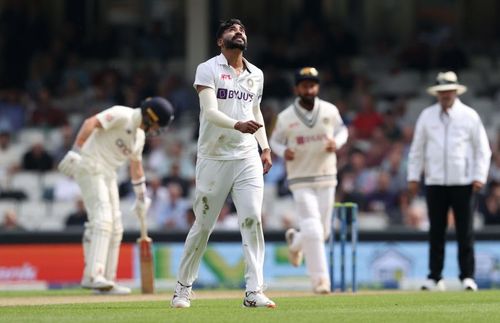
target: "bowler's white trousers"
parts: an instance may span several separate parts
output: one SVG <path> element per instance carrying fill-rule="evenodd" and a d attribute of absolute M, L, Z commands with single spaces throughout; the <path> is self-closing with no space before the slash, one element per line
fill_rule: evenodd
<path fill-rule="evenodd" d="M 259 291 L 263 289 L 263 268 L 265 249 L 261 216 L 263 197 L 263 170 L 262 161 L 257 153 L 250 158 L 235 160 L 220 160 L 198 159 L 196 166 L 196 184 L 194 208 L 196 219 L 187 236 L 178 274 L 178 281 L 184 285 L 192 285 L 197 277 L 201 259 L 206 248 L 209 237 L 214 228 L 218 216 L 229 192 L 236 207 L 242 240 L 245 263 L 245 271 L 246 291 Z"/>
<path fill-rule="evenodd" d="M 300 231 L 296 235 L 290 248 L 294 251 L 303 250 L 307 270 L 310 276 L 313 287 L 321 281 L 330 281 L 327 264 L 325 246 L 325 240 L 329 237 L 331 230 L 330 226 L 334 204 L 335 190 L 335 186 L 326 186 L 328 187 L 311 188 L 301 188 L 293 189 L 292 192 L 294 198 Z"/>

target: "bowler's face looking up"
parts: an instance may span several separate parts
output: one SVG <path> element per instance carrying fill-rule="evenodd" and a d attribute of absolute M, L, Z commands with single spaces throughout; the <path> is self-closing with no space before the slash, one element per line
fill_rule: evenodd
<path fill-rule="evenodd" d="M 221 37 L 218 41 L 218 46 L 228 49 L 235 49 L 246 50 L 247 46 L 247 38 L 246 33 L 244 27 L 238 24 L 234 24 L 225 30 Z"/>

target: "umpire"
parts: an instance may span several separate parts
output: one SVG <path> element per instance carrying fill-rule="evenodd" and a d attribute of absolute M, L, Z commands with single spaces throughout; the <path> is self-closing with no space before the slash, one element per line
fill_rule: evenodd
<path fill-rule="evenodd" d="M 451 206 L 455 222 L 458 245 L 459 276 L 464 290 L 477 291 L 477 285 L 474 280 L 473 213 L 473 206 L 476 194 L 486 182 L 491 155 L 491 151 L 485 129 L 477 112 L 459 100 L 457 96 L 464 93 L 467 89 L 464 85 L 459 84 L 455 72 L 438 73 L 436 84 L 427 89 L 428 93 L 437 97 L 437 103 L 423 110 L 417 121 L 413 141 L 410 148 L 408 164 L 408 187 L 411 197 L 418 193 L 419 181 L 423 171 L 425 175 L 425 194 L 430 225 L 429 238 L 430 245 L 429 266 L 430 272 L 425 283 L 422 287 L 423 290 L 445 290 L 445 285 L 442 279 L 448 213 Z"/>

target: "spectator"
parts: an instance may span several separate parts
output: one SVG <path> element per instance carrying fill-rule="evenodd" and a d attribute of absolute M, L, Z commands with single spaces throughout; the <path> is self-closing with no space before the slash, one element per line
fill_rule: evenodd
<path fill-rule="evenodd" d="M 147 193 L 151 200 L 151 204 L 148 213 L 148 218 L 152 219 L 150 226 L 155 225 L 160 228 L 162 225 L 156 220 L 164 216 L 166 206 L 169 202 L 169 192 L 167 188 L 163 185 L 160 177 L 156 174 L 150 174 L 148 183 L 149 181 L 148 189 Z"/>
<path fill-rule="evenodd" d="M 493 181 L 499 183 L 500 183 L 500 149 L 499 151 L 495 151 L 493 154 L 492 163 L 490 167 L 488 178 L 489 181 Z"/>
<path fill-rule="evenodd" d="M 355 129 L 356 138 L 366 140 L 370 139 L 373 133 L 377 127 L 382 126 L 383 122 L 382 116 L 375 110 L 374 99 L 371 95 L 367 94 L 363 94 L 358 100 L 358 111 L 353 120 L 352 125 Z"/>
<path fill-rule="evenodd" d="M 62 159 L 67 151 L 71 150 L 74 139 L 74 131 L 72 127 L 68 124 L 66 124 L 59 128 L 58 136 L 59 134 L 60 136 L 60 144 L 53 150 L 52 154 L 56 163 L 59 163 Z"/>
<path fill-rule="evenodd" d="M 81 198 L 78 198 L 75 204 L 76 208 L 73 212 L 68 215 L 65 222 L 66 228 L 75 227 L 79 227 L 83 228 L 84 224 L 88 221 L 86 209 L 85 209 L 83 201 Z"/>
<path fill-rule="evenodd" d="M 22 149 L 19 145 L 12 145 L 12 135 L 10 130 L 6 127 L 0 129 L 0 188 L 7 188 L 7 183 L 11 175 L 16 172 L 20 169 L 20 162 L 23 154 Z"/>
<path fill-rule="evenodd" d="M 9 232 L 24 231 L 24 228 L 18 223 L 18 219 L 17 214 L 13 209 L 9 209 L 4 212 L 3 220 L 0 226 L 0 231 Z"/>
<path fill-rule="evenodd" d="M 421 197 L 410 199 L 408 191 L 403 191 L 400 197 L 400 203 L 402 207 L 403 217 L 403 222 L 406 227 L 420 231 L 429 231 L 429 224 L 426 205 L 425 200 Z"/>
<path fill-rule="evenodd" d="M 392 109 L 389 109 L 382 115 L 383 121 L 381 128 L 386 138 L 390 140 L 391 142 L 395 142 L 401 140 L 402 138 L 402 131 L 397 122 L 397 117 L 395 113 Z"/>
<path fill-rule="evenodd" d="M 36 99 L 34 109 L 32 112 L 29 124 L 30 126 L 41 127 L 56 127 L 64 125 L 68 122 L 66 114 L 60 109 L 54 106 L 52 100 L 52 96 L 50 92 L 47 88 L 43 88 L 38 91 Z"/>
<path fill-rule="evenodd" d="M 188 198 L 190 194 L 191 190 L 191 181 L 180 175 L 181 169 L 181 167 L 178 162 L 173 162 L 170 166 L 170 170 L 168 174 L 162 180 L 162 184 L 164 185 L 168 185 L 171 183 L 176 183 L 181 186 L 182 190 L 182 197 L 184 198 Z"/>
<path fill-rule="evenodd" d="M 0 91 L 0 127 L 4 128 L 8 127 L 9 130 L 13 132 L 17 131 L 21 129 L 25 126 L 26 118 L 26 108 L 23 102 L 23 98 L 24 94 L 21 90 L 13 89 L 6 90 Z"/>
<path fill-rule="evenodd" d="M 390 189 L 391 181 L 391 176 L 388 172 L 382 171 L 378 175 L 377 185 L 374 191 L 370 193 L 366 196 L 365 211 L 370 212 L 386 214 L 391 225 L 397 225 L 402 224 L 403 221 L 401 211 L 399 205 L 399 195 L 397 191 L 393 191 Z"/>
<path fill-rule="evenodd" d="M 478 211 L 483 215 L 484 225 L 500 225 L 500 182 L 493 182 L 489 185 L 489 189 L 487 190 L 487 194 L 484 198 L 480 200 L 478 207 Z"/>
<path fill-rule="evenodd" d="M 182 197 L 182 188 L 179 184 L 172 182 L 167 186 L 168 192 L 168 201 L 164 205 L 163 212 L 158 214 L 157 222 L 159 226 L 164 229 L 175 229 L 185 231 L 189 230 L 188 222 L 186 216 L 185 217 L 187 211 L 191 206 L 189 201 L 183 198 Z"/>
<path fill-rule="evenodd" d="M 30 171 L 45 172 L 54 169 L 54 159 L 44 147 L 43 138 L 38 137 L 34 138 L 32 146 L 26 152 L 23 156 L 22 161 L 22 169 L 25 170 Z"/>

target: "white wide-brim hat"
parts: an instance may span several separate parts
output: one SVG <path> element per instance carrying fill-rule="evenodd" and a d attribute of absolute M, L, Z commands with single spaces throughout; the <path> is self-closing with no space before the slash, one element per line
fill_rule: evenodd
<path fill-rule="evenodd" d="M 436 80 L 436 85 L 429 87 L 427 90 L 428 93 L 436 97 L 438 92 L 445 91 L 456 90 L 459 96 L 467 91 L 467 87 L 458 83 L 458 81 L 456 73 L 452 71 L 447 71 L 449 72 L 444 72 L 438 73 Z"/>

